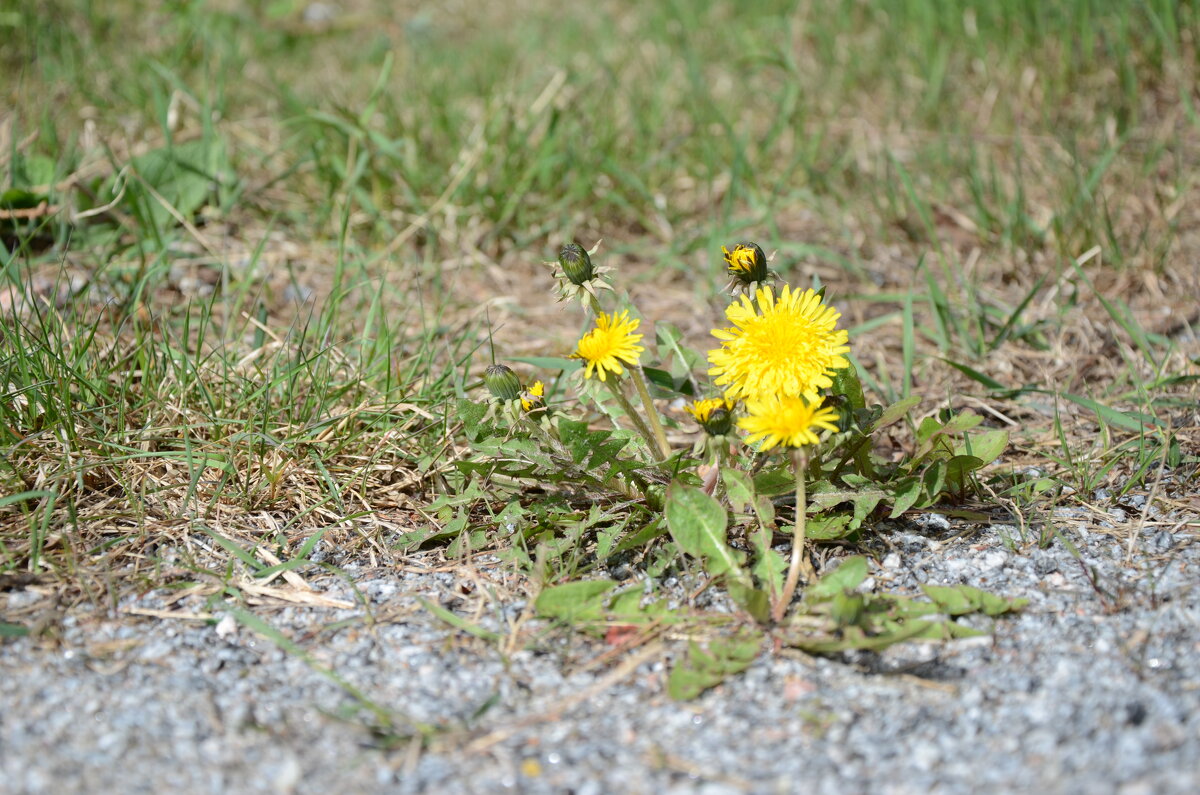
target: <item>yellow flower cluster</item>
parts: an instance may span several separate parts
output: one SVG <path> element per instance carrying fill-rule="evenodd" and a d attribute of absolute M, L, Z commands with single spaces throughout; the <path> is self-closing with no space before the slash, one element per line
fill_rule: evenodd
<path fill-rule="evenodd" d="M 738 420 L 738 427 L 748 432 L 749 443 L 761 442 L 763 451 L 778 446 L 797 447 L 818 442 L 815 429 L 836 430 L 837 412 L 823 405 L 820 390 L 833 386 L 832 375 L 850 365 L 844 354 L 849 352 L 847 331 L 836 328 L 840 314 L 811 289 L 800 291 L 785 285 L 778 296 L 769 285 L 757 288 L 753 299 L 742 294 L 724 312 L 732 326 L 711 331 L 722 344 L 708 353 L 714 384 L 724 388 L 725 401 L 745 400 L 747 416 Z M 736 259 L 727 252 L 726 259 Z"/>

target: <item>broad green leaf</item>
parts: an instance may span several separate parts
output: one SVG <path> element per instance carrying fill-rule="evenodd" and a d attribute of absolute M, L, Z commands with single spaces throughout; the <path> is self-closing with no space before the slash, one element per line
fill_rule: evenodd
<path fill-rule="evenodd" d="M 683 333 L 677 326 L 664 322 L 656 322 L 655 327 L 658 344 L 661 351 L 669 351 L 675 354 L 676 358 L 674 365 L 677 370 L 689 375 L 690 383 L 690 373 L 694 371 L 703 357 L 700 353 L 683 344 Z"/>
<path fill-rule="evenodd" d="M 857 530 L 887 495 L 877 490 L 873 490 L 862 493 L 853 499 L 853 514 L 849 526 L 849 530 Z"/>
<path fill-rule="evenodd" d="M 833 384 L 830 390 L 831 394 L 842 395 L 847 399 L 851 411 L 866 408 L 865 399 L 861 383 L 855 366 L 851 364 L 847 367 L 836 371 L 832 379 Z"/>
<path fill-rule="evenodd" d="M 830 616 L 840 628 L 858 625 L 865 609 L 865 600 L 862 594 L 847 591 L 843 591 L 834 595 L 830 603 Z"/>
<path fill-rule="evenodd" d="M 762 643 L 761 633 L 745 632 L 725 640 L 712 642 L 706 651 L 694 642 L 689 643 L 688 653 L 673 668 L 668 679 L 668 695 L 676 700 L 689 700 L 698 696 L 705 691 L 721 683 L 725 678 L 743 671 L 751 665 L 758 654 Z"/>
<path fill-rule="evenodd" d="M 0 209 L 9 210 L 26 210 L 38 207 L 42 202 L 47 201 L 47 197 L 21 188 L 11 188 L 0 193 Z"/>
<path fill-rule="evenodd" d="M 459 533 L 446 549 L 446 556 L 453 559 L 458 559 L 468 554 L 477 552 L 489 546 L 489 540 L 487 531 L 480 529 L 475 529 Z"/>
<path fill-rule="evenodd" d="M 808 588 L 805 594 L 806 598 L 817 599 L 831 598 L 836 595 L 856 588 L 866 580 L 868 573 L 868 563 L 866 558 L 861 556 L 853 556 L 843 560 L 835 569 L 821 577 L 818 581 Z"/>
<path fill-rule="evenodd" d="M 693 383 L 690 377 L 675 377 L 669 372 L 663 369 L 643 366 L 642 370 L 648 382 L 663 391 L 669 396 L 678 395 L 694 396 L 695 392 Z"/>
<path fill-rule="evenodd" d="M 755 561 L 751 571 L 758 581 L 762 583 L 770 594 L 778 594 L 782 592 L 787 563 L 784 557 L 777 551 L 768 545 L 764 545 L 761 540 L 763 536 L 770 537 L 770 531 L 761 529 L 752 534 L 751 539 L 755 546 Z"/>
<path fill-rule="evenodd" d="M 720 474 L 721 481 L 724 485 L 732 510 L 736 513 L 742 513 L 755 502 L 755 494 L 753 480 L 747 475 L 739 470 L 725 467 L 721 469 Z"/>
<path fill-rule="evenodd" d="M 756 621 L 761 624 L 767 623 L 770 619 L 770 597 L 766 591 L 737 581 L 729 581 L 727 585 L 727 591 L 735 603 L 744 610 Z"/>
<path fill-rule="evenodd" d="M 601 620 L 603 614 L 607 593 L 617 586 L 617 582 L 610 580 L 588 580 L 565 583 L 545 589 L 541 592 L 535 602 L 535 607 L 540 615 L 569 622 Z"/>
<path fill-rule="evenodd" d="M 1001 429 L 994 429 L 974 434 L 967 435 L 956 451 L 962 454 L 971 455 L 981 460 L 981 466 L 989 464 L 997 459 L 1003 452 L 1007 446 L 1009 439 L 1008 431 Z"/>
<path fill-rule="evenodd" d="M 936 461 L 926 469 L 922 477 L 923 488 L 926 495 L 929 499 L 934 501 L 945 491 L 947 470 L 943 461 Z"/>
<path fill-rule="evenodd" d="M 668 490 L 665 511 L 668 528 L 674 540 L 686 553 L 703 561 L 709 574 L 715 576 L 731 571 L 735 576 L 744 577 L 738 554 L 726 544 L 727 516 L 725 510 L 716 499 L 695 488 L 683 486 L 675 483 Z"/>
<path fill-rule="evenodd" d="M 922 483 L 918 478 L 910 477 L 902 480 L 896 484 L 893 500 L 893 507 L 889 517 L 894 519 L 900 516 L 914 505 L 922 494 Z"/>
<path fill-rule="evenodd" d="M 896 422 L 905 416 L 910 410 L 918 405 L 921 401 L 920 396 L 910 396 L 885 408 L 877 420 L 873 423 L 868 432 L 873 433 Z"/>
<path fill-rule="evenodd" d="M 952 457 L 945 462 L 946 472 L 946 482 L 952 492 L 958 494 L 965 492 L 968 482 L 969 474 L 983 466 L 983 461 L 973 456 L 957 455 Z"/>
<path fill-rule="evenodd" d="M 667 532 L 664 522 L 656 519 L 648 524 L 640 530 L 621 540 L 613 550 L 611 554 L 616 555 L 630 550 L 644 547 Z"/>
<path fill-rule="evenodd" d="M 646 624 L 659 621 L 670 623 L 684 619 L 681 614 L 670 612 L 665 599 L 647 600 L 643 589 L 640 585 L 624 589 L 611 597 L 604 612 L 606 618 L 612 621 L 634 624 Z"/>
<path fill-rule="evenodd" d="M 201 139 L 180 144 L 170 145 L 150 151 L 133 159 L 131 164 L 139 179 L 130 179 L 127 199 L 137 211 L 148 211 L 155 225 L 161 227 L 175 224 L 174 215 L 163 205 L 163 201 L 187 220 L 204 204 L 215 186 L 224 160 L 221 146 L 218 141 Z M 157 197 L 146 189 L 146 185 L 153 189 Z"/>

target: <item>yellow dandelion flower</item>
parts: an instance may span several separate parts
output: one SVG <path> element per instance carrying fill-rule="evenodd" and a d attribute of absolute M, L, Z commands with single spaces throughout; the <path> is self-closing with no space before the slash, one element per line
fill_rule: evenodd
<path fill-rule="evenodd" d="M 735 402 L 720 398 L 714 398 L 694 402 L 684 408 L 705 431 L 712 435 L 722 435 L 728 432 L 732 426 L 733 412 Z"/>
<path fill-rule="evenodd" d="M 816 444 L 819 440 L 815 429 L 837 430 L 838 414 L 834 409 L 822 406 L 820 400 L 810 403 L 799 397 L 772 395 L 759 399 L 748 400 L 746 404 L 747 416 L 738 421 L 738 427 L 749 433 L 745 441 L 751 444 L 762 441 L 761 450 L 765 451 L 777 446 L 798 447 L 808 444 Z"/>
<path fill-rule="evenodd" d="M 640 326 L 640 319 L 629 319 L 627 310 L 617 313 L 600 313 L 596 327 L 581 338 L 572 357 L 582 359 L 586 362 L 585 377 L 590 378 L 594 371 L 601 381 L 606 381 L 606 370 L 618 375 L 623 374 L 622 361 L 628 365 L 637 365 L 644 347 L 636 344 L 644 335 L 632 333 Z"/>
<path fill-rule="evenodd" d="M 533 383 L 527 390 L 522 391 L 520 398 L 523 410 L 528 413 L 537 409 L 544 408 L 545 404 L 544 397 L 544 385 L 542 381 L 538 380 Z"/>
<path fill-rule="evenodd" d="M 724 386 L 726 399 L 775 395 L 800 395 L 815 403 L 818 399 L 818 390 L 832 385 L 831 374 L 850 365 L 843 355 L 849 351 L 847 331 L 835 328 L 841 313 L 822 303 L 822 298 L 810 289 L 799 291 L 785 285 L 778 299 L 769 286 L 756 290 L 759 312 L 747 296 L 741 296 L 726 309 L 726 316 L 734 327 L 713 330 L 712 334 L 722 342 L 720 347 L 709 351 L 710 375 L 715 376 L 715 385 Z"/>

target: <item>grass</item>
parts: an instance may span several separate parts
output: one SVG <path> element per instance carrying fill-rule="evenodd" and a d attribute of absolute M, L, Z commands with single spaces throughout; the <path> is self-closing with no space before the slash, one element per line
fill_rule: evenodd
<path fill-rule="evenodd" d="M 490 356 L 563 356 L 579 327 L 549 300 L 551 281 L 541 264 L 568 238 L 603 244 L 649 320 L 674 322 L 700 348 L 721 309 L 721 245 L 752 238 L 777 255 L 772 266 L 794 283 L 821 282 L 847 315 L 859 370 L 879 401 L 921 395 L 921 412 L 972 405 L 1015 432 L 1002 499 L 1033 515 L 1106 489 L 1150 494 L 1161 461 L 1194 477 L 1200 464 L 1197 258 L 1200 248 L 1200 116 L 1196 113 L 1200 13 L 1187 2 L 803 2 L 619 4 L 573 11 L 536 0 L 488 5 L 467 16 L 358 0 L 327 21 L 307 21 L 304 4 L 59 2 L 0 6 L 0 88 L 9 111 L 0 123 L 0 395 L 0 573 L 33 572 L 72 600 L 115 606 L 124 594 L 160 587 L 237 591 L 234 571 L 300 570 L 318 548 L 327 564 L 400 562 L 405 530 L 485 528 L 503 500 L 470 490 L 457 467 L 468 455 L 452 401 L 477 391 Z M 552 580 L 587 566 L 575 549 L 510 555 L 532 580 Z M 580 516 L 562 516 L 529 493 L 522 500 L 570 538 L 585 538 Z M 1016 475 L 1031 466 L 1043 472 L 1050 488 Z"/>

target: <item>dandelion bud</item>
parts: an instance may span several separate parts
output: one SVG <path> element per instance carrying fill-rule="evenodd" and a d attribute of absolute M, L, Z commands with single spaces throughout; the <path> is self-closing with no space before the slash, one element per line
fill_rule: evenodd
<path fill-rule="evenodd" d="M 589 255 L 579 244 L 573 242 L 564 246 L 559 253 L 558 261 L 563 273 L 570 282 L 575 285 L 582 285 L 595 277 L 596 273 Z"/>
<path fill-rule="evenodd" d="M 766 281 L 768 274 L 767 260 L 762 249 L 755 243 L 748 242 L 737 244 L 732 252 L 723 246 L 722 249 L 728 272 L 739 282 L 746 285 Z"/>
<path fill-rule="evenodd" d="M 720 398 L 696 401 L 685 409 L 705 431 L 709 436 L 723 436 L 730 432 L 733 426 L 733 413 L 734 403 Z"/>
<path fill-rule="evenodd" d="M 493 396 L 502 401 L 518 400 L 521 395 L 521 383 L 515 372 L 507 366 L 502 364 L 493 364 L 487 368 L 483 381 Z"/>

